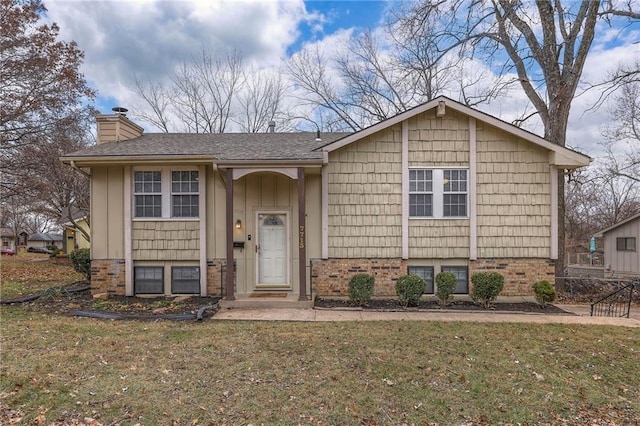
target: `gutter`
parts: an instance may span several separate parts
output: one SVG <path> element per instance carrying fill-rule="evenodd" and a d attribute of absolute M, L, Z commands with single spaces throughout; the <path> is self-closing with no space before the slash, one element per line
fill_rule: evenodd
<path fill-rule="evenodd" d="M 90 173 L 83 170 L 77 166 L 74 160 L 71 160 L 69 164 L 72 168 L 79 172 L 87 177 L 91 177 L 91 175 Z"/>

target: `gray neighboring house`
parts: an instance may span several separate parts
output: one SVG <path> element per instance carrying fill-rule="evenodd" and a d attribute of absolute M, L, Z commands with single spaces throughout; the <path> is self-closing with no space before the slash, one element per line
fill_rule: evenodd
<path fill-rule="evenodd" d="M 640 252 L 638 249 L 638 243 L 640 240 L 640 213 L 609 227 L 602 230 L 595 234 L 596 237 L 602 237 L 604 240 L 604 273 L 606 277 L 640 277 Z"/>
<path fill-rule="evenodd" d="M 55 245 L 59 249 L 63 249 L 63 239 L 61 234 L 45 233 L 34 233 L 29 236 L 26 244 L 30 247 L 47 247 L 51 245 Z"/>

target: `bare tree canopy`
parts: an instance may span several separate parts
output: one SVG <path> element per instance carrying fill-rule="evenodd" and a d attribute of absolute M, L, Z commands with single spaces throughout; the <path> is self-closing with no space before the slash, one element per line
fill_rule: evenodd
<path fill-rule="evenodd" d="M 185 61 L 171 76 L 169 82 L 145 81 L 136 76 L 134 90 L 143 103 L 134 106 L 136 117 L 153 125 L 163 132 L 181 131 L 191 133 L 223 133 L 232 130 L 234 126 L 241 131 L 254 133 L 267 131 L 269 121 L 278 120 L 281 128 L 288 128 L 288 120 L 285 112 L 284 100 L 287 87 L 281 75 L 246 67 L 243 58 L 238 51 L 230 52 L 218 57 L 208 50 L 203 50 L 190 61 Z"/>
<path fill-rule="evenodd" d="M 332 120 L 323 123 L 325 128 L 356 131 L 400 113 L 442 94 L 458 97 L 464 104 L 473 105 L 495 96 L 499 88 L 482 89 L 477 83 L 484 77 L 481 72 L 472 76 L 465 73 L 465 59 L 455 55 L 440 57 L 430 28 L 423 29 L 419 34 L 399 19 L 388 23 L 383 32 L 363 31 L 354 35 L 341 46 L 331 51 L 322 51 L 318 46 L 306 47 L 287 62 L 288 73 L 299 90 L 297 96 L 300 103 L 311 111 L 308 120 L 328 116 Z"/>
<path fill-rule="evenodd" d="M 75 42 L 66 42 L 57 40 L 59 29 L 56 24 L 44 25 L 39 22 L 39 16 L 47 11 L 39 0 L 20 1 L 16 0 L 0 0 L 0 111 L 0 147 L 4 150 L 16 146 L 32 143 L 41 135 L 51 130 L 59 120 L 74 114 L 77 109 L 81 109 L 83 100 L 93 98 L 94 93 L 87 85 L 83 76 L 79 71 L 84 55 L 78 48 Z"/>
<path fill-rule="evenodd" d="M 638 182 L 640 182 L 640 81 L 632 81 L 621 86 L 619 93 L 615 97 L 615 104 L 610 112 L 612 124 L 603 129 L 603 135 L 606 140 L 607 155 L 605 163 L 610 174 Z"/>
<path fill-rule="evenodd" d="M 482 1 L 454 0 L 439 0 L 410 5 L 400 19 L 400 24 L 419 35 L 429 30 L 440 52 L 439 60 L 451 52 L 484 60 L 501 75 L 515 75 L 511 83 L 519 84 L 534 107 L 544 126 L 544 138 L 564 147 L 566 140 L 566 129 L 570 110 L 596 30 L 596 23 L 610 19 L 640 20 L 640 12 L 632 9 L 632 3 L 609 1 L 548 1 L 528 2 L 504 0 Z M 427 28 L 422 28 L 434 22 L 438 23 Z"/>

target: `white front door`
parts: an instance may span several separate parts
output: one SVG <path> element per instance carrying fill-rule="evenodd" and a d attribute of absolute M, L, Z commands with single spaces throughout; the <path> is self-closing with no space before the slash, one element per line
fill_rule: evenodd
<path fill-rule="evenodd" d="M 258 258 L 258 278 L 257 287 L 266 287 L 289 288 L 290 284 L 288 278 L 288 263 L 287 224 L 287 213 L 258 213 L 258 240 L 257 244 Z"/>

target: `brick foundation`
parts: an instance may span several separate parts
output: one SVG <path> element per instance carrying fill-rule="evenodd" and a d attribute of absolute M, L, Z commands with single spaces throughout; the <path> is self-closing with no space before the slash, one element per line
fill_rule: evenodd
<path fill-rule="evenodd" d="M 525 296 L 534 295 L 532 288 L 533 284 L 538 281 L 545 280 L 553 284 L 555 280 L 555 261 L 547 259 L 523 258 L 507 259 L 479 259 L 474 261 L 470 261 L 469 268 L 469 279 L 475 272 L 499 272 L 504 278 L 504 287 L 501 296 Z M 470 282 L 470 291 L 472 287 L 472 283 Z"/>
<path fill-rule="evenodd" d="M 312 273 L 311 273 L 313 292 L 320 296 L 348 296 L 348 282 L 355 274 L 362 273 L 372 274 L 375 278 L 374 296 L 396 296 L 395 283 L 399 277 L 406 274 L 408 264 L 406 260 L 396 259 L 360 259 L 312 259 Z M 555 274 L 555 261 L 546 259 L 514 258 L 516 259 L 481 259 L 469 262 L 469 288 L 472 289 L 471 276 L 477 272 L 499 272 L 504 278 L 504 288 L 500 296 L 526 296 L 533 295 L 532 284 L 540 280 L 546 280 L 553 283 Z"/>
<path fill-rule="evenodd" d="M 226 267 L 226 259 L 213 259 L 207 261 L 207 296 L 223 296 L 223 286 L 225 281 Z"/>
<path fill-rule="evenodd" d="M 125 295 L 125 263 L 124 259 L 109 259 L 105 260 L 91 260 L 91 290 L 92 294 L 98 294 L 105 293 L 109 295 Z"/>
<path fill-rule="evenodd" d="M 357 273 L 366 273 L 375 276 L 374 296 L 396 296 L 395 283 L 398 277 L 406 274 L 407 268 L 406 263 L 400 259 L 313 259 L 311 273 L 313 292 L 321 296 L 348 296 L 348 282 Z"/>

